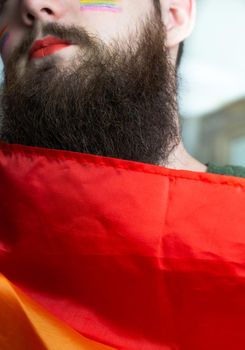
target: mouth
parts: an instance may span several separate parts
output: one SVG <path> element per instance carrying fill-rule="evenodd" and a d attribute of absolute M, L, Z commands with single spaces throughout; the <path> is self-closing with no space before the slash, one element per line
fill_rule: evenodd
<path fill-rule="evenodd" d="M 55 37 L 49 36 L 41 40 L 39 40 L 35 41 L 29 52 L 29 60 L 33 59 L 42 58 L 52 54 L 65 48 L 71 46 L 71 43 Z"/>

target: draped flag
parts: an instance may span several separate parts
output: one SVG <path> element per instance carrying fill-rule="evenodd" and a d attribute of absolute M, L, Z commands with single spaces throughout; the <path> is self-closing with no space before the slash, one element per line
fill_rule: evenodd
<path fill-rule="evenodd" d="M 0 149 L 0 271 L 5 277 L 0 278 L 0 350 L 46 350 L 109 349 L 105 347 L 123 350 L 245 350 L 245 344 L 245 179 L 190 171 L 180 171 L 144 164 L 72 152 L 2 144 Z"/>

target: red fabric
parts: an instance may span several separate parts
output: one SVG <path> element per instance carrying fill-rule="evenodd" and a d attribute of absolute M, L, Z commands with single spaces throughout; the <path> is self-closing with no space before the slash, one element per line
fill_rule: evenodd
<path fill-rule="evenodd" d="M 85 336 L 123 350 L 245 350 L 245 214 L 245 179 L 210 174 L 172 170 L 144 164 L 69 152 L 0 144 L 0 271 L 40 304 Z"/>

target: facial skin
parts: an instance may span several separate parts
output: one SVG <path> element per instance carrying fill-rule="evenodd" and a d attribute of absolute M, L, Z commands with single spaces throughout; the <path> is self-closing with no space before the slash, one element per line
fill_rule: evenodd
<path fill-rule="evenodd" d="M 134 35 L 137 30 L 137 27 L 141 22 L 153 9 L 153 4 L 152 0 L 124 0 L 112 1 L 120 6 L 121 10 L 117 12 L 107 11 L 101 6 L 100 10 L 98 6 L 96 11 L 91 10 L 84 11 L 81 5 L 85 2 L 78 0 L 55 0 L 51 1 L 43 0 L 1 0 L 6 2 L 1 17 L 2 26 L 8 24 L 11 37 L 11 44 L 9 44 L 2 56 L 4 63 L 6 63 L 16 47 L 28 37 L 34 28 L 36 28 L 36 39 L 43 38 L 42 28 L 45 23 L 56 23 L 61 24 L 65 27 L 73 26 L 77 28 L 84 28 L 88 33 L 97 37 L 102 40 L 105 44 L 109 44 L 114 40 L 118 40 L 127 39 L 129 34 Z M 70 54 L 64 51 L 61 56 L 70 58 Z M 71 54 L 75 54 L 76 48 L 70 48 Z M 111 1 L 103 1 L 105 4 Z"/>
<path fill-rule="evenodd" d="M 192 1 L 184 0 L 175 0 L 167 15 L 156 11 L 152 0 L 136 0 L 102 1 L 93 2 L 93 8 L 84 10 L 84 1 L 74 0 L 7 0 L 5 9 L 1 17 L 2 26 L 7 25 L 9 38 L 2 50 L 2 57 L 5 67 L 5 80 L 2 99 L 3 117 L 0 137 L 5 142 L 71 150 L 158 164 L 166 162 L 170 153 L 180 142 L 177 117 L 175 68 L 173 64 L 177 54 L 178 40 L 183 34 L 179 28 L 190 30 L 185 21 Z M 69 41 L 71 45 L 51 55 L 35 59 L 30 59 L 29 53 L 34 41 L 51 35 Z M 177 14 L 175 5 L 182 6 L 185 1 L 186 11 Z M 117 11 L 112 11 L 108 6 L 113 2 Z M 171 0 L 164 0 L 164 6 L 170 5 Z M 167 25 L 163 26 L 163 15 Z"/>

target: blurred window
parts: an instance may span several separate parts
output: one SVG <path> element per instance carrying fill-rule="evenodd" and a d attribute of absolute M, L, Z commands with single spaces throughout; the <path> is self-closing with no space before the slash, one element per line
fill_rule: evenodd
<path fill-rule="evenodd" d="M 243 139 L 245 135 L 245 43 L 243 39 L 245 32 L 245 0 L 197 0 L 197 19 L 196 26 L 192 35 L 186 42 L 185 52 L 180 71 L 180 82 L 179 97 L 181 113 L 183 120 L 183 136 L 186 147 L 192 154 L 204 162 L 213 161 L 220 164 L 227 163 L 245 164 L 245 156 Z"/>

